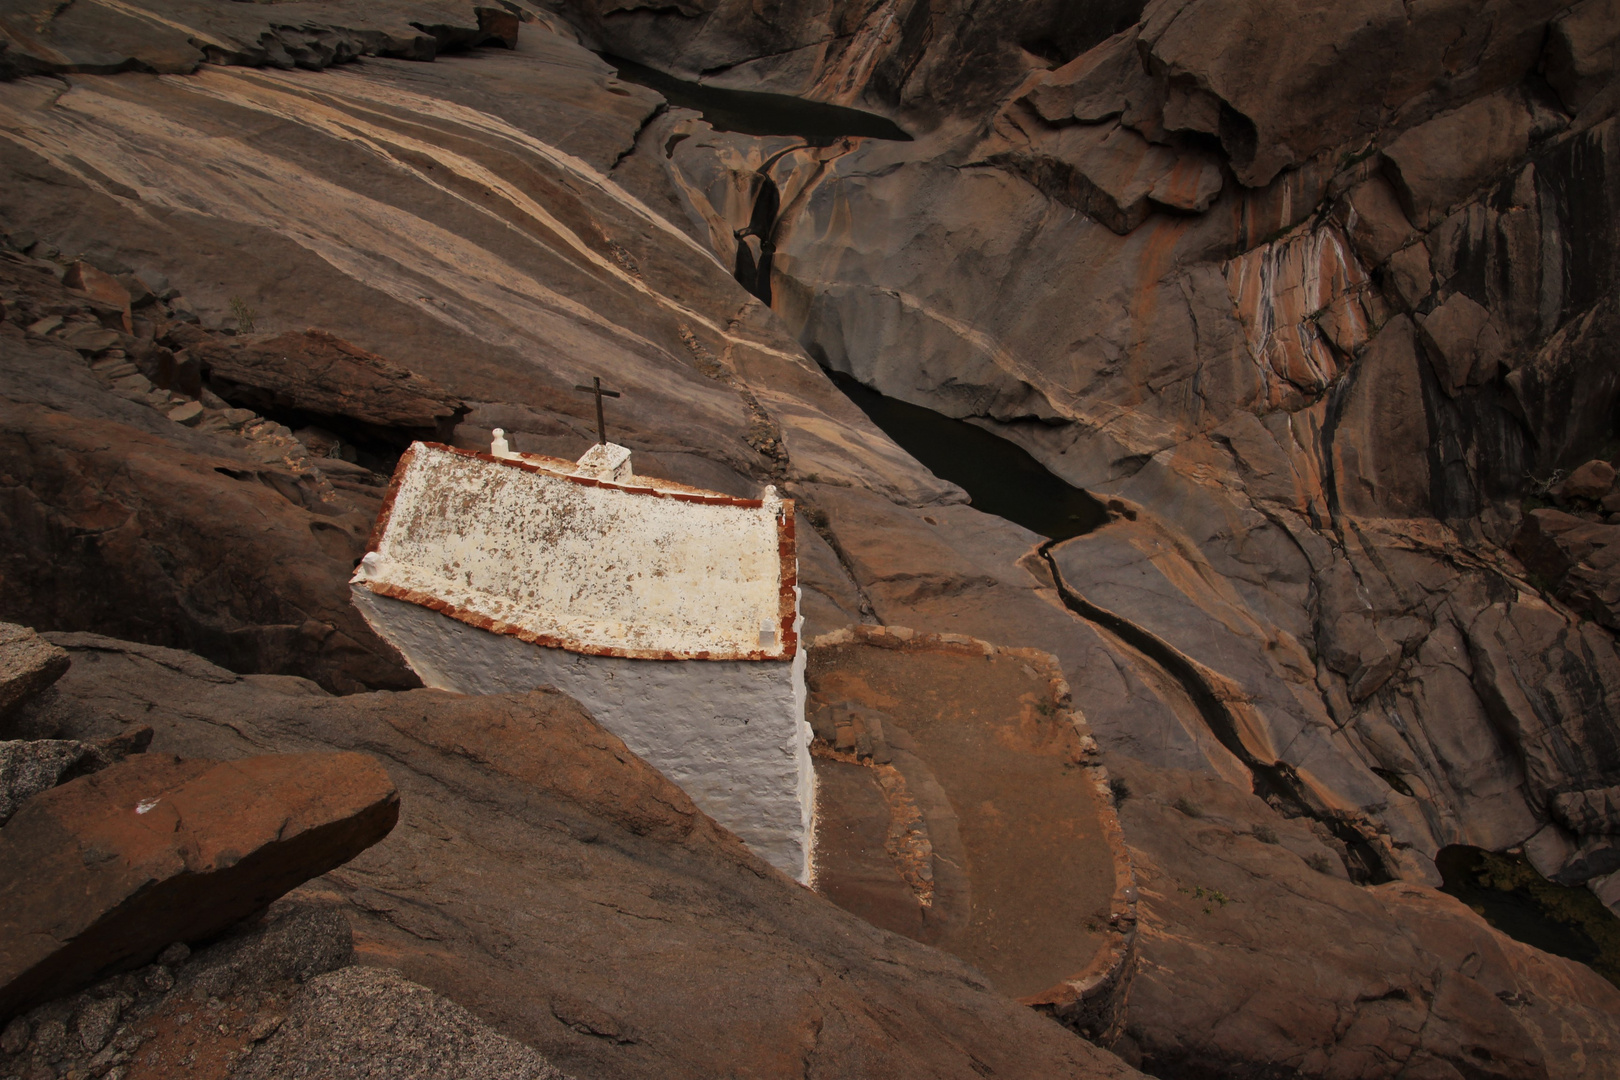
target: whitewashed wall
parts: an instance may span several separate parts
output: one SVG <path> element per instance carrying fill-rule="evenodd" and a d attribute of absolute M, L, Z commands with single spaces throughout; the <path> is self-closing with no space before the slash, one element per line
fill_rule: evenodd
<path fill-rule="evenodd" d="M 632 750 L 684 789 L 699 807 L 738 836 L 758 855 L 800 881 L 809 881 L 815 777 L 809 754 L 810 728 L 805 720 L 804 647 L 790 661 L 673 661 L 591 656 L 533 645 L 512 636 L 490 633 L 418 605 L 381 596 L 358 584 L 352 590 L 354 603 L 377 631 L 398 648 L 426 685 L 471 694 L 525 691 L 548 683 L 575 698 Z"/>

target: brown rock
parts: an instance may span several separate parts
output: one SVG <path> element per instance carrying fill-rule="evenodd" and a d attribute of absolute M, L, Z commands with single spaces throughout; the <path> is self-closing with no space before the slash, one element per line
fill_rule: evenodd
<path fill-rule="evenodd" d="M 106 767 L 115 759 L 104 750 L 92 744 L 71 740 L 11 740 L 0 742 L 0 825 L 4 825 L 28 799 L 61 783 Z"/>
<path fill-rule="evenodd" d="M 189 351 L 197 357 L 212 389 L 227 401 L 262 413 L 289 410 L 350 420 L 369 427 L 419 437 L 447 439 L 463 410 L 462 404 L 433 382 L 324 331 L 312 330 L 261 339 L 234 341 L 192 335 Z"/>
<path fill-rule="evenodd" d="M 1452 295 L 1430 313 L 1416 317 L 1438 377 L 1448 392 L 1454 396 L 1465 386 L 1487 383 L 1495 378 L 1504 353 L 1504 341 L 1489 312 L 1470 297 L 1460 292 Z"/>
<path fill-rule="evenodd" d="M 1561 823 L 1577 834 L 1596 834 L 1620 832 L 1620 784 L 1602 788 L 1560 793 L 1554 796 L 1550 808 Z"/>
<path fill-rule="evenodd" d="M 297 885 L 340 865 L 387 835 L 398 817 L 399 795 L 380 765 L 361 754 L 311 754 L 257 757 L 226 763 L 156 754 L 137 757 L 34 797 L 0 834 L 0 1017 L 87 984 L 102 972 L 141 965 L 173 941 L 201 941 L 263 907 Z"/>
<path fill-rule="evenodd" d="M 1579 112 L 1609 81 L 1615 70 L 1615 47 L 1620 38 L 1620 0 L 1582 0 L 1552 22 L 1549 28 L 1543 67 L 1544 74 L 1571 113 Z"/>
<path fill-rule="evenodd" d="M 1513 542 L 1513 549 L 1528 569 L 1542 578 L 1561 599 L 1580 612 L 1610 628 L 1620 630 L 1620 526 L 1587 521 L 1557 509 L 1539 508 L 1525 515 Z"/>
<path fill-rule="evenodd" d="M 1400 250 L 1390 257 L 1387 265 L 1390 284 L 1401 304 L 1409 311 L 1416 309 L 1433 290 L 1433 280 L 1430 253 L 1426 244 L 1420 241 Z"/>
<path fill-rule="evenodd" d="M 1133 97 L 1139 103 L 1148 99 L 1154 92 L 1136 49 L 1136 36 L 1133 30 L 1113 36 L 1062 67 L 1033 76 L 1023 99 L 1046 121 L 1059 124 L 1076 121 L 1095 123 L 1118 116 L 1131 108 Z"/>
<path fill-rule="evenodd" d="M 1333 446 L 1335 480 L 1340 506 L 1349 513 L 1388 516 L 1416 515 L 1426 512 L 1430 496 L 1427 457 L 1430 438 L 1412 323 L 1404 315 L 1391 320 L 1374 339 L 1356 367 Z"/>
<path fill-rule="evenodd" d="M 1383 151 L 1387 173 L 1409 218 L 1421 225 L 1434 225 L 1442 214 L 1527 153 L 1536 120 L 1518 89 L 1509 89 L 1477 100 L 1404 133 Z"/>
<path fill-rule="evenodd" d="M 65 651 L 40 638 L 31 628 L 0 622 L 0 719 L 51 685 L 68 670 L 70 659 Z"/>
<path fill-rule="evenodd" d="M 1545 815 L 1556 795 L 1571 791 L 1592 791 L 1620 784 L 1620 750 L 1613 737 L 1614 716 L 1620 712 L 1620 659 L 1616 659 L 1611 631 L 1591 621 L 1578 620 L 1544 603 L 1540 597 L 1521 595 L 1516 601 L 1493 604 L 1482 610 L 1466 628 L 1468 658 L 1472 662 L 1474 687 L 1514 754 L 1522 760 L 1528 797 L 1533 808 Z M 1560 587 L 1613 621 L 1612 608 L 1598 606 L 1604 600 L 1614 603 L 1612 592 L 1599 597 L 1583 596 L 1568 584 Z M 1593 832 L 1614 833 L 1617 823 L 1602 824 L 1589 822 Z M 1567 868 L 1559 876 L 1576 884 L 1593 875 L 1578 876 Z M 1541 526 L 1556 529 L 1557 523 L 1541 517 Z M 1620 527 L 1591 526 L 1618 534 Z M 1558 513 L 1539 509 L 1531 517 Z M 1589 595 L 1596 588 L 1577 581 Z"/>
<path fill-rule="evenodd" d="M 1219 133 L 1239 181 L 1250 188 L 1268 184 L 1281 170 L 1376 132 L 1399 108 L 1420 102 L 1429 114 L 1518 81 L 1533 68 L 1544 38 L 1546 20 L 1564 7 L 1564 0 L 1534 0 L 1492 7 L 1487 17 L 1479 0 L 1441 0 L 1416 13 L 1388 0 L 1309 0 L 1284 4 L 1274 0 L 1168 0 L 1145 7 L 1141 29 L 1142 49 L 1152 70 L 1206 88 L 1227 106 Z"/>
<path fill-rule="evenodd" d="M 368 964 L 389 967 L 468 1008 L 502 1034 L 535 1048 L 558 1067 L 581 1076 L 705 1078 L 737 1072 L 766 1079 L 825 1075 L 920 1076 L 970 1080 L 986 1075 L 1075 1078 L 1135 1077 L 1119 1060 L 995 991 L 981 973 L 944 953 L 874 928 L 773 871 L 697 810 L 688 797 L 595 724 L 573 701 L 551 691 L 477 698 L 423 691 L 330 697 L 299 680 L 210 681 L 176 670 L 199 660 L 157 649 L 158 664 L 101 637 L 102 665 L 77 664 L 84 677 L 63 688 L 63 707 L 38 720 L 62 723 L 64 733 L 99 734 L 106 709 L 151 697 L 157 748 L 226 756 L 269 746 L 290 750 L 369 747 L 393 760 L 407 812 L 390 839 L 296 894 L 339 906 L 354 926 L 357 952 Z"/>
<path fill-rule="evenodd" d="M 1287 1074 L 1322 1078 L 1399 1076 L 1612 1077 L 1620 1042 L 1620 991 L 1580 963 L 1547 954 L 1504 936 L 1456 899 L 1420 885 L 1400 881 L 1365 889 L 1318 870 L 1329 858 L 1297 820 L 1282 819 L 1259 799 L 1208 776 L 1146 768 L 1129 761 L 1115 765 L 1134 793 L 1120 808 L 1141 891 L 1141 964 L 1128 1003 L 1127 1042 L 1154 1075 L 1258 1076 Z M 1186 830 L 1178 802 L 1201 809 L 1196 830 Z"/>
<path fill-rule="evenodd" d="M 1022 173 L 1039 189 L 1097 219 L 1121 236 L 1137 229 L 1157 205 L 1180 211 L 1197 212 L 1206 209 L 1222 189 L 1222 175 L 1214 158 L 1195 150 L 1179 151 L 1151 143 L 1135 131 L 1116 122 L 1102 125 L 1065 127 L 1053 133 L 1038 135 L 1030 149 L 997 155 L 996 160 Z"/>
<path fill-rule="evenodd" d="M 1376 266 L 1408 242 L 1414 231 L 1399 203 L 1394 190 L 1383 177 L 1374 176 L 1351 190 L 1344 198 L 1339 214 L 1357 252 L 1368 266 Z"/>
<path fill-rule="evenodd" d="M 1576 468 L 1562 484 L 1562 494 L 1567 497 L 1597 500 L 1601 499 L 1609 493 L 1613 485 L 1616 474 L 1615 468 L 1606 461 L 1594 459 Z"/>
<path fill-rule="evenodd" d="M 132 330 L 130 293 L 116 278 L 83 261 L 77 261 L 69 267 L 62 283 L 67 287 L 84 293 L 92 300 L 121 310 L 120 327 L 126 334 Z"/>
<path fill-rule="evenodd" d="M 0 608 L 12 619 L 59 630 L 106 629 L 168 645 L 185 644 L 239 670 L 302 673 L 351 690 L 366 685 L 410 686 L 417 682 L 389 648 L 374 636 L 347 600 L 347 580 L 361 552 L 376 503 L 346 518 L 324 517 L 306 508 L 308 479 L 271 473 L 220 444 L 208 445 L 142 402 L 137 408 L 117 399 L 96 374 L 46 351 L 0 347 L 0 385 L 40 374 L 59 381 L 43 395 L 56 409 L 17 401 L 22 392 L 0 395 L 0 455 L 6 462 L 7 485 L 27 493 L 0 503 Z M 336 631 L 319 637 L 300 632 L 309 621 Z"/>

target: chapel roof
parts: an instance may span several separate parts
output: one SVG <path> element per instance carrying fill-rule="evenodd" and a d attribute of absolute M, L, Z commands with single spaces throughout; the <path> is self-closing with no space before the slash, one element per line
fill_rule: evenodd
<path fill-rule="evenodd" d="M 648 659 L 781 660 L 795 656 L 797 603 L 793 504 L 769 491 L 766 500 L 738 498 L 641 476 L 617 482 L 581 474 L 575 462 L 527 454 L 502 457 L 419 441 L 400 460 L 355 583 L 377 594 L 416 603 L 482 629 L 580 653 Z"/>

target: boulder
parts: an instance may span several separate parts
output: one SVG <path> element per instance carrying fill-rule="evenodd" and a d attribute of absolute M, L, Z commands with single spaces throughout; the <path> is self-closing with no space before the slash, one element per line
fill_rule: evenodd
<path fill-rule="evenodd" d="M 0 719 L 4 717 L 51 685 L 67 671 L 71 660 L 65 651 L 38 637 L 33 629 L 0 621 Z"/>
<path fill-rule="evenodd" d="M 1620 784 L 1603 788 L 1561 793 L 1553 797 L 1551 808 L 1556 817 L 1572 831 L 1578 834 L 1600 834 L 1620 832 Z"/>
<path fill-rule="evenodd" d="M 1388 278 L 1396 300 L 1408 311 L 1415 310 L 1432 293 L 1434 282 L 1430 253 L 1425 242 L 1419 241 L 1398 251 L 1389 258 L 1387 265 Z M 1491 365 L 1479 364 L 1477 369 L 1482 370 Z M 1476 369 L 1472 363 L 1469 368 L 1470 374 Z M 1479 346 L 1475 344 L 1476 353 Z"/>
<path fill-rule="evenodd" d="M 132 330 L 130 293 L 115 277 L 100 270 L 91 264 L 81 260 L 73 263 L 68 267 L 63 283 L 66 287 L 83 292 L 91 301 L 117 309 L 120 313 L 118 320 L 120 329 L 127 333 Z"/>
<path fill-rule="evenodd" d="M 1127 31 L 1114 36 L 1061 67 L 1034 75 L 1022 98 L 1048 123 L 1097 123 L 1123 114 L 1135 104 L 1144 104 L 1154 96 L 1154 90 L 1137 52 L 1135 32 Z"/>
<path fill-rule="evenodd" d="M 255 757 L 226 763 L 156 753 L 136 757 L 39 795 L 25 804 L 0 835 L 0 1018 L 87 984 L 104 973 L 147 963 L 171 942 L 205 940 L 309 879 L 336 867 L 386 836 L 399 816 L 399 793 L 377 762 L 354 752 Z"/>
<path fill-rule="evenodd" d="M 1387 173 L 1409 218 L 1421 225 L 1435 225 L 1443 213 L 1525 156 L 1537 121 L 1521 92 L 1515 88 L 1484 97 L 1406 131 L 1382 151 Z"/>
<path fill-rule="evenodd" d="M 1045 193 L 1093 217 L 1121 236 L 1134 231 L 1156 207 L 1193 213 L 1205 211 L 1221 191 L 1223 180 L 1217 160 L 1199 150 L 1177 150 L 1149 142 L 1135 131 L 1117 122 L 1097 125 L 1075 125 L 1036 135 L 1029 149 L 998 154 L 992 159 L 1019 172 Z"/>
<path fill-rule="evenodd" d="M 1484 384 L 1495 379 L 1504 353 L 1504 341 L 1488 310 L 1465 294 L 1455 293 L 1426 315 L 1417 315 L 1416 321 L 1428 350 L 1428 354 L 1443 387 L 1454 397 L 1465 386 Z M 1415 282 L 1411 291 L 1418 291 Z"/>
<path fill-rule="evenodd" d="M 1350 513 L 1377 516 L 1415 516 L 1427 513 L 1431 497 L 1427 456 L 1431 440 L 1430 424 L 1425 407 L 1413 323 L 1404 315 L 1391 320 L 1374 338 L 1354 370 L 1332 446 L 1334 482 L 1340 508 Z"/>
<path fill-rule="evenodd" d="M 2 39 L 9 45 L 0 76 L 75 72 L 107 74 L 130 70 L 180 74 L 193 72 L 203 61 L 313 70 L 371 55 L 431 61 L 437 53 L 489 43 L 512 47 L 517 37 L 517 19 L 505 9 L 480 7 L 470 0 L 444 2 L 395 0 L 380 5 L 343 0 L 325 4 L 293 24 L 245 6 L 226 8 L 193 0 L 145 0 L 129 7 L 68 10 L 35 3 L 19 5 L 15 28 Z"/>
<path fill-rule="evenodd" d="M 1488 5 L 1478 0 L 1441 0 L 1414 14 L 1390 0 L 1164 0 L 1145 6 L 1140 33 L 1147 65 L 1172 83 L 1180 81 L 1206 89 L 1222 102 L 1220 138 L 1239 181 L 1250 188 L 1267 185 L 1285 168 L 1301 165 L 1325 151 L 1352 149 L 1392 120 L 1399 125 L 1402 110 L 1422 118 L 1515 83 L 1536 66 L 1548 19 L 1565 7 L 1565 0 L 1534 0 L 1508 5 Z M 1501 133 L 1484 132 L 1481 142 L 1506 146 Z"/>
<path fill-rule="evenodd" d="M 1570 498 L 1600 500 L 1610 492 L 1616 475 L 1616 469 L 1606 461 L 1594 459 L 1576 468 L 1561 485 L 1561 495 Z"/>
<path fill-rule="evenodd" d="M 197 358 L 211 389 L 232 404 L 268 414 L 291 411 L 353 422 L 396 437 L 446 440 L 465 409 L 462 403 L 432 381 L 324 331 L 310 330 L 265 338 L 219 339 L 194 330 L 177 330 L 180 341 Z"/>
<path fill-rule="evenodd" d="M 1358 254 L 1367 265 L 1375 267 L 1408 243 L 1415 231 L 1401 207 L 1394 190 L 1383 177 L 1374 176 L 1355 187 L 1345 195 L 1338 213 Z"/>
<path fill-rule="evenodd" d="M 1620 784 L 1620 746 L 1614 738 L 1615 717 L 1620 714 L 1620 659 L 1616 656 L 1612 631 L 1554 609 L 1536 596 L 1520 593 L 1516 599 L 1492 604 L 1480 611 L 1466 628 L 1468 657 L 1472 665 L 1474 686 L 1510 751 L 1523 762 L 1527 794 L 1532 808 L 1547 816 L 1559 795 L 1574 791 L 1595 791 Z M 1607 842 L 1616 825 L 1594 817 L 1606 804 L 1599 799 L 1571 809 L 1571 817 Z M 1567 868 L 1561 874 L 1569 884 L 1586 880 Z"/>
<path fill-rule="evenodd" d="M 1612 629 L 1620 630 L 1620 526 L 1593 522 L 1553 508 L 1538 508 L 1525 515 L 1513 540 L 1513 550 L 1531 572 L 1539 576 L 1559 598 L 1588 617 Z"/>
<path fill-rule="evenodd" d="M 1546 78 L 1571 113 L 1579 112 L 1613 77 L 1616 60 L 1616 45 L 1620 38 L 1620 0 L 1582 0 L 1552 22 L 1549 28 L 1543 68 Z"/>

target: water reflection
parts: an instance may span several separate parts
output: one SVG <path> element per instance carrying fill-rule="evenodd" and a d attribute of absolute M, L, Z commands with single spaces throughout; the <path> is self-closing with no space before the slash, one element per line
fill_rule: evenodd
<path fill-rule="evenodd" d="M 964 488 L 976 509 L 1005 518 L 1057 542 L 1087 533 L 1109 520 L 1106 509 L 1096 498 L 1056 477 L 1023 448 L 970 423 L 882 395 L 843 373 L 828 372 L 833 381 L 874 423 L 936 475 Z"/>

